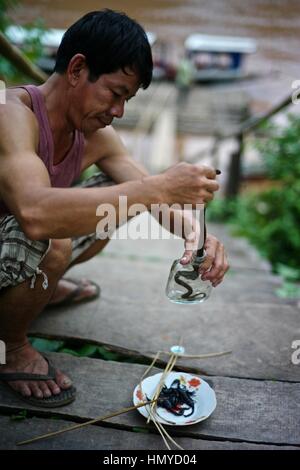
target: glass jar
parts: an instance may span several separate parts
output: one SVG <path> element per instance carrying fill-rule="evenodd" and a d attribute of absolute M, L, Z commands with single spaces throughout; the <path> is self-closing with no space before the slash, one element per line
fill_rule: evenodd
<path fill-rule="evenodd" d="M 174 261 L 171 268 L 166 288 L 166 295 L 170 301 L 180 304 L 192 304 L 201 303 L 209 298 L 212 288 L 211 282 L 207 280 L 202 280 L 199 274 L 199 268 L 205 259 L 205 255 L 198 257 L 194 257 L 190 263 L 185 265 L 181 264 L 179 259 Z"/>

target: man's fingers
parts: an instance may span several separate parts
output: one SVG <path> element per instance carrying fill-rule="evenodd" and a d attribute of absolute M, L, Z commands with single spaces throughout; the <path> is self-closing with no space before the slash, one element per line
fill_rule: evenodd
<path fill-rule="evenodd" d="M 209 270 L 212 266 L 214 259 L 214 257 L 207 254 L 206 255 L 205 260 L 202 262 L 200 267 L 199 268 L 199 273 L 202 274 Z"/>
<path fill-rule="evenodd" d="M 227 258 L 225 252 L 223 251 L 222 255 L 221 252 L 218 253 L 210 271 L 206 272 L 202 277 L 203 280 L 208 280 L 212 283 L 213 287 L 215 287 L 222 282 L 225 274 L 228 271 L 229 267 L 227 260 Z"/>
<path fill-rule="evenodd" d="M 225 275 L 229 268 L 229 264 L 227 263 L 227 259 L 225 254 L 224 268 L 220 273 L 216 280 L 216 281 L 213 282 L 213 287 L 215 287 L 221 283 L 222 282 Z"/>
<path fill-rule="evenodd" d="M 216 258 L 215 259 L 211 266 L 210 270 L 205 272 L 202 277 L 203 280 L 209 280 L 213 283 L 215 281 L 220 277 L 223 270 L 223 262 L 224 260 L 223 255 L 221 252 L 217 252 Z"/>
<path fill-rule="evenodd" d="M 200 172 L 206 176 L 207 178 L 211 179 L 215 179 L 216 175 L 217 174 L 215 169 L 211 167 L 204 165 L 196 165 L 194 166 L 198 167 L 199 171 Z"/>
<path fill-rule="evenodd" d="M 210 254 L 211 257 L 210 262 L 210 266 L 208 269 L 204 269 L 208 266 L 203 263 L 201 272 L 203 280 L 209 280 L 215 288 L 222 281 L 225 274 L 229 267 L 228 263 L 227 258 L 223 244 L 218 241 L 215 237 L 209 235 L 206 242 L 206 246 L 205 246 L 207 254 Z"/>
<path fill-rule="evenodd" d="M 223 278 L 224 274 L 224 267 L 223 269 L 224 263 L 224 258 L 222 254 L 223 253 L 218 253 L 218 254 L 213 264 L 211 269 L 202 276 L 202 279 L 211 281 L 212 285 L 215 286 L 215 283 L 219 281 Z"/>
<path fill-rule="evenodd" d="M 201 188 L 199 185 L 199 201 L 206 202 L 212 201 L 214 197 L 214 193 L 219 190 L 219 184 L 214 180 L 210 180 L 206 178 L 204 179 L 203 179 L 201 183 Z"/>
<path fill-rule="evenodd" d="M 213 192 L 218 191 L 219 187 L 219 183 L 216 180 L 212 179 L 205 178 L 202 182 L 204 185 L 204 186 L 208 192 Z"/>
<path fill-rule="evenodd" d="M 185 250 L 185 251 L 181 259 L 180 258 L 180 263 L 184 265 L 185 265 L 191 262 L 192 260 L 193 254 L 193 250 Z"/>

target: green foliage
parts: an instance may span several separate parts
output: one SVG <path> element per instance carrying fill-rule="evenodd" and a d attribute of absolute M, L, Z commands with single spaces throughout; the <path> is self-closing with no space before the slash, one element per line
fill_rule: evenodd
<path fill-rule="evenodd" d="M 89 357 L 98 358 L 109 361 L 124 361 L 124 357 L 117 353 L 111 351 L 107 348 L 103 346 L 99 346 L 92 344 L 85 344 L 82 346 L 78 346 L 70 344 L 66 341 L 32 337 L 30 340 L 31 345 L 35 348 L 41 352 L 57 352 L 69 354 L 78 357 Z"/>
<path fill-rule="evenodd" d="M 108 361 L 124 362 L 129 363 L 149 364 L 149 360 L 143 357 L 123 354 L 125 353 L 119 353 L 112 351 L 107 347 L 87 343 L 80 346 L 72 341 L 64 340 L 66 341 L 31 337 L 29 339 L 33 347 L 44 353 L 51 352 L 56 352 L 69 354 L 78 357 L 88 357 L 100 359 Z"/>
<path fill-rule="evenodd" d="M 270 138 L 257 141 L 257 147 L 263 158 L 269 178 L 280 181 L 286 186 L 293 185 L 298 183 L 298 191 L 299 189 L 300 167 L 300 118 L 294 115 L 287 115 L 288 123 L 287 127 L 282 129 L 274 125 L 268 125 L 266 129 L 270 136 Z"/>
<path fill-rule="evenodd" d="M 78 183 L 81 182 L 88 180 L 89 178 L 98 173 L 99 173 L 100 170 L 99 169 L 95 164 L 93 164 L 82 172 L 78 181 Z"/>
<path fill-rule="evenodd" d="M 33 22 L 27 24 L 23 26 L 28 34 L 27 38 L 24 42 L 21 49 L 28 59 L 34 62 L 43 55 L 44 48 L 41 42 L 42 38 L 46 31 L 44 20 L 38 18 Z"/>
<path fill-rule="evenodd" d="M 11 415 L 10 418 L 11 421 L 21 421 L 25 420 L 28 416 L 27 415 L 27 410 L 22 410 L 15 414 Z"/>
<path fill-rule="evenodd" d="M 281 287 L 276 290 L 277 296 L 284 298 L 300 298 L 300 286 L 296 283 L 300 278 L 300 268 L 293 268 L 277 262 L 277 272 L 282 276 L 284 281 Z"/>
<path fill-rule="evenodd" d="M 38 351 L 47 352 L 45 351 L 51 352 L 55 352 L 59 350 L 59 349 L 63 347 L 64 343 L 63 341 L 52 340 L 41 338 L 31 338 L 31 343 L 34 348 L 40 350 Z"/>
<path fill-rule="evenodd" d="M 34 63 L 43 55 L 43 51 L 42 40 L 43 36 L 47 30 L 46 29 L 44 21 L 40 19 L 36 19 L 34 22 L 22 25 L 29 34 L 26 40 L 20 49 L 28 59 Z M 0 63 L 0 76 L 8 85 L 22 81 L 23 77 L 17 69 L 9 61 L 2 57 Z M 4 33 L 7 27 L 14 24 L 14 21 L 10 18 L 9 12 L 16 8 L 18 4 L 18 0 L 0 0 L 0 31 Z"/>
<path fill-rule="evenodd" d="M 274 188 L 258 194 L 252 194 L 239 199 L 239 201 L 236 205 L 236 211 L 231 221 L 234 225 L 235 233 L 241 236 L 245 236 L 260 252 L 265 257 L 270 261 L 276 272 L 278 262 L 296 268 L 300 266 L 300 193 L 292 186 L 284 191 L 283 188 L 279 189 Z"/>
<path fill-rule="evenodd" d="M 8 13 L 8 9 L 12 9 L 16 6 L 17 2 L 16 0 L 0 0 L 0 31 L 4 34 L 5 30 L 12 22 Z M 14 66 L 8 62 L 5 58 L 1 57 L 0 64 L 0 79 L 4 79 L 6 83 L 7 82 L 12 81 L 17 77 L 18 73 Z"/>
<path fill-rule="evenodd" d="M 275 291 L 278 296 L 282 298 L 296 299 L 300 298 L 300 286 L 293 282 L 284 281 L 281 287 L 277 289 Z"/>
<path fill-rule="evenodd" d="M 85 345 L 81 347 L 78 351 L 78 353 L 80 356 L 93 357 L 96 353 L 97 355 L 98 346 L 90 344 L 85 344 Z"/>
<path fill-rule="evenodd" d="M 211 203 L 207 212 L 211 220 L 224 221 L 229 222 L 232 226 L 235 234 L 246 237 L 256 247 L 260 253 L 270 261 L 275 271 L 282 275 L 285 280 L 285 284 L 278 294 L 289 297 L 299 296 L 299 288 L 295 283 L 300 277 L 300 118 L 289 114 L 287 127 L 281 128 L 270 124 L 266 128 L 270 136 L 256 143 L 262 157 L 267 174 L 271 180 L 277 181 L 273 188 L 257 193 L 250 193 L 240 196 L 234 201 L 216 200 Z"/>
<path fill-rule="evenodd" d="M 8 10 L 14 8 L 17 3 L 17 0 L 0 0 L 0 31 L 4 31 L 5 29 L 11 22 L 8 12 Z"/>
<path fill-rule="evenodd" d="M 226 200 L 219 198 L 217 198 L 208 204 L 208 209 L 206 213 L 207 220 L 211 221 L 220 222 L 227 222 L 235 215 L 237 202 L 235 199 L 230 200 Z"/>
<path fill-rule="evenodd" d="M 133 427 L 132 430 L 133 432 L 145 434 L 149 434 L 150 432 L 147 428 L 137 427 Z"/>
<path fill-rule="evenodd" d="M 292 282 L 298 280 L 300 277 L 300 268 L 292 268 L 283 264 L 279 263 L 277 263 L 277 271 L 286 281 L 290 281 Z"/>

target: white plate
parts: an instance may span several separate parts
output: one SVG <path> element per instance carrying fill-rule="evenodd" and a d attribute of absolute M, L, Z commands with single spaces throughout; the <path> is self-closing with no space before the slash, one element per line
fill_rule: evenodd
<path fill-rule="evenodd" d="M 194 403 L 193 407 L 186 405 L 179 406 L 178 411 L 183 412 L 182 416 L 176 415 L 166 409 L 161 407 L 157 407 L 155 416 L 156 420 L 164 424 L 181 426 L 194 424 L 208 418 L 214 410 L 216 406 L 216 397 L 214 391 L 205 380 L 197 376 L 185 373 L 177 372 L 170 372 L 165 381 L 166 388 L 175 388 L 179 387 L 194 394 L 191 397 Z M 137 385 L 133 394 L 133 404 L 137 405 L 153 397 L 157 386 L 163 373 L 159 373 L 143 380 L 142 383 Z M 145 406 L 137 409 L 144 417 L 148 418 L 149 414 L 149 406 Z"/>

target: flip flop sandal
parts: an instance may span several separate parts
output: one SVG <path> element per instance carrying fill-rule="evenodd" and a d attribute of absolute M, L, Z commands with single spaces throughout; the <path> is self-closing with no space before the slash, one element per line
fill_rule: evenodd
<path fill-rule="evenodd" d="M 10 385 L 6 382 L 22 380 L 42 381 L 51 380 L 55 380 L 56 375 L 56 371 L 47 358 L 43 356 L 48 363 L 48 374 L 46 375 L 34 374 L 22 372 L 8 373 L 0 373 L 0 381 L 3 381 L 8 388 L 12 392 L 20 399 L 34 406 L 51 408 L 63 406 L 68 404 L 75 400 L 76 396 L 76 388 L 72 386 L 66 390 L 62 390 L 58 395 L 52 395 L 49 397 L 38 398 L 32 396 L 28 397 L 24 396 L 19 392 L 10 387 Z"/>
<path fill-rule="evenodd" d="M 88 279 L 89 284 L 94 286 L 96 290 L 95 294 L 86 296 L 79 300 L 75 300 L 82 292 L 87 286 L 80 281 L 69 278 L 64 277 L 63 279 L 73 284 L 77 285 L 77 287 L 63 298 L 61 301 L 49 304 L 44 308 L 49 309 L 67 306 L 70 305 L 74 305 L 78 304 L 85 303 L 92 301 L 99 297 L 101 290 L 98 284 Z"/>

